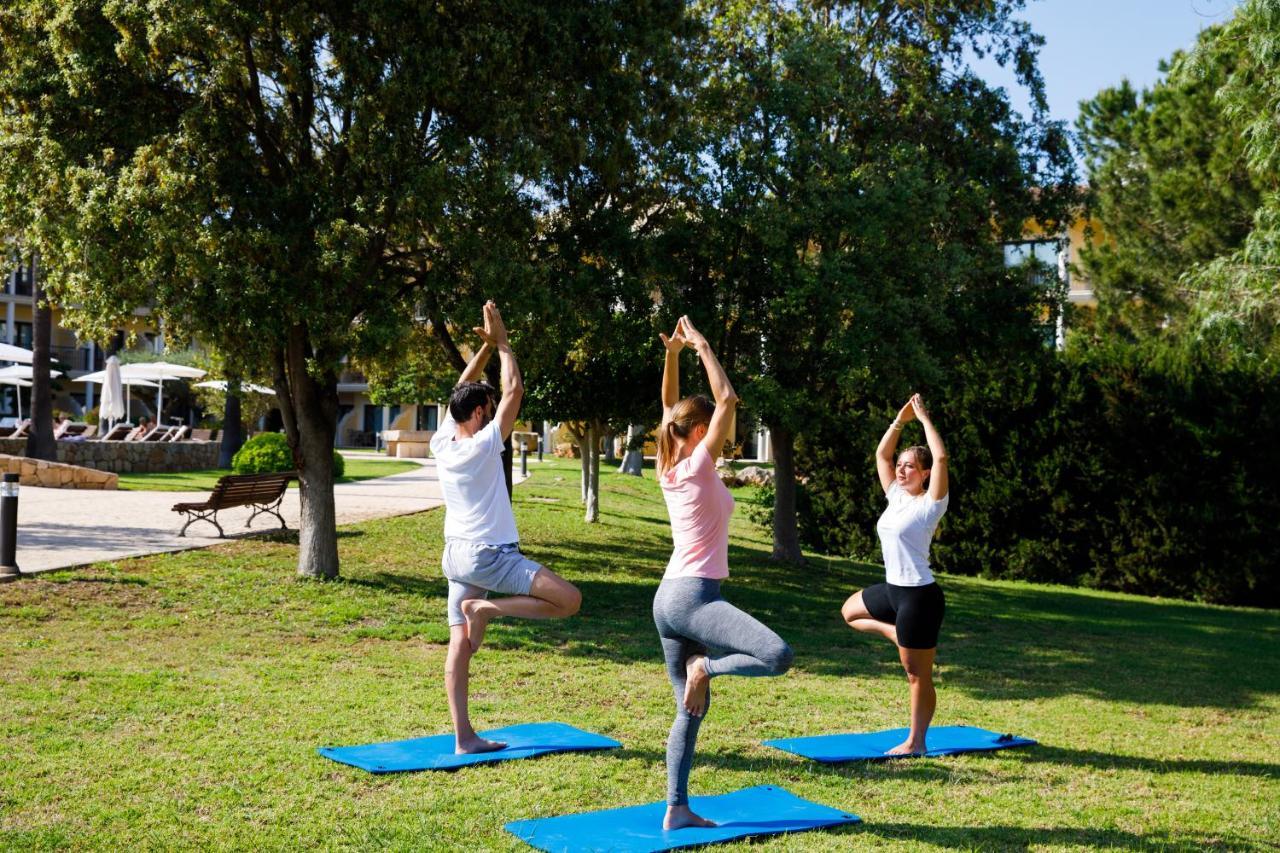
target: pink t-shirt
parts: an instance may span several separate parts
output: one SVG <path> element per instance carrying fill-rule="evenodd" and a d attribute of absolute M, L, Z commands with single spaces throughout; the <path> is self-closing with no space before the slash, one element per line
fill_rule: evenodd
<path fill-rule="evenodd" d="M 713 459 L 701 442 L 689 456 L 659 478 L 670 517 L 674 547 L 664 577 L 697 577 L 711 579 L 728 578 L 728 524 L 735 504 L 734 499 L 717 474 Z"/>

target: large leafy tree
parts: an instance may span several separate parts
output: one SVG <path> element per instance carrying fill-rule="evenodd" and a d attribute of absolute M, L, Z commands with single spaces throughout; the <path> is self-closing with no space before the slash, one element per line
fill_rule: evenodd
<path fill-rule="evenodd" d="M 1192 54 L 1179 51 L 1160 66 L 1164 76 L 1149 89 L 1137 93 L 1126 80 L 1082 104 L 1079 127 L 1091 192 L 1091 209 L 1103 228 L 1082 257 L 1100 298 L 1100 317 L 1105 328 L 1143 337 L 1180 327 L 1195 300 L 1182 278 L 1191 268 L 1239 249 L 1253 226 L 1264 183 L 1245 157 L 1247 139 L 1217 92 L 1237 73 L 1247 73 L 1246 41 L 1218 25 L 1202 31 Z"/>
<path fill-rule="evenodd" d="M 458 210 L 525 212 L 548 174 L 574 168 L 590 140 L 631 139 L 637 86 L 655 85 L 650 53 L 662 51 L 683 10 L 674 2 L 559 4 L 268 2 L 19 0 L 0 17 L 0 102 L 5 105 L 4 193 L 51 202 L 29 229 L 46 258 L 49 286 L 82 331 L 102 335 L 137 306 L 151 303 L 173 331 L 203 339 L 245 376 L 268 366 L 300 473 L 303 516 L 298 571 L 327 578 L 338 574 L 330 452 L 337 412 L 336 377 L 344 354 L 373 351 L 395 341 L 410 303 L 445 311 L 458 288 L 439 252 Z M 471 280 L 491 294 L 502 278 L 480 275 Z"/>
<path fill-rule="evenodd" d="M 1027 323 L 1025 312 L 996 315 L 1009 303 L 998 245 L 1001 237 L 1017 236 L 1027 218 L 1052 219 L 1073 189 L 1072 161 L 1063 129 L 1047 119 L 1034 55 L 1040 40 L 1013 17 L 1022 2 L 760 2 L 704 5 L 711 32 L 704 59 L 708 77 L 697 104 L 701 141 L 695 209 L 682 230 L 671 228 L 669 256 L 679 267 L 669 299 L 686 305 L 702 329 L 719 325 L 719 350 L 747 405 L 770 429 L 777 466 L 773 514 L 774 558 L 798 561 L 796 476 L 807 463 L 796 458 L 797 439 L 828 440 L 827 424 L 939 379 L 950 358 L 981 334 L 998 337 L 1000 326 Z M 977 50 L 1013 64 L 1031 94 L 1036 113 L 1026 120 L 1011 110 L 1004 92 L 993 90 L 966 67 L 966 52 Z"/>
<path fill-rule="evenodd" d="M 1192 319 L 1195 335 L 1220 356 L 1239 357 L 1272 371 L 1280 366 L 1280 127 L 1277 121 L 1277 106 L 1280 102 L 1280 80 L 1275 70 L 1280 64 L 1280 5 L 1273 0 L 1245 0 L 1223 30 L 1222 39 L 1239 51 L 1239 60 L 1216 95 L 1228 123 L 1224 134 L 1239 135 L 1244 140 L 1244 162 L 1260 196 L 1247 234 L 1237 248 L 1189 271 L 1183 279 L 1196 294 Z M 1213 79 L 1217 58 L 1211 45 L 1198 45 L 1188 72 Z"/>

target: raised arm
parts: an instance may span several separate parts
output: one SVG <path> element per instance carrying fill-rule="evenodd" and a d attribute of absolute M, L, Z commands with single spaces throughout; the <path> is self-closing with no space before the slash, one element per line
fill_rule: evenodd
<path fill-rule="evenodd" d="M 521 373 L 508 340 L 508 333 L 495 303 L 491 300 L 484 305 L 484 329 L 475 329 L 486 342 L 486 346 L 491 346 L 498 352 L 501 368 L 502 395 L 496 410 L 495 416 L 503 441 L 507 440 L 510 436 L 520 409 L 524 391 Z"/>
<path fill-rule="evenodd" d="M 929 484 L 930 497 L 937 502 L 948 494 L 948 460 L 945 446 L 927 411 L 919 394 L 914 394 L 910 403 L 916 417 L 920 422 L 924 430 L 928 447 L 933 458 Z"/>
<path fill-rule="evenodd" d="M 474 354 L 462 372 L 456 384 L 460 385 L 464 383 L 481 381 L 486 367 L 495 349 L 495 347 L 482 337 L 483 344 Z M 479 333 L 484 333 L 478 326 L 475 330 Z"/>
<path fill-rule="evenodd" d="M 876 463 L 877 471 L 882 488 L 887 494 L 895 478 L 894 456 L 901 434 L 904 425 L 915 417 L 914 408 L 909 400 L 902 408 L 882 437 L 876 452 Z"/>
<path fill-rule="evenodd" d="M 681 324 L 677 322 L 677 327 L 670 338 L 660 332 L 659 336 L 665 348 L 665 357 L 661 393 L 661 400 L 663 408 L 663 423 L 668 419 L 671 410 L 679 400 L 679 357 L 681 352 L 688 343 L 682 334 L 683 330 Z"/>
<path fill-rule="evenodd" d="M 724 370 L 704 336 L 693 327 L 688 317 L 684 316 L 677 327 L 697 352 L 704 366 L 716 405 L 705 437 L 702 443 L 714 460 L 719 457 L 733 427 L 736 406 L 739 400 Z"/>

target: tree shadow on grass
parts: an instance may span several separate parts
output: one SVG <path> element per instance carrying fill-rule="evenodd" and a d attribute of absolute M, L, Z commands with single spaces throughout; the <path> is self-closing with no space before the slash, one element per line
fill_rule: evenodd
<path fill-rule="evenodd" d="M 1083 591 L 1033 587 L 1009 588 L 971 578 L 946 576 L 940 579 L 948 598 L 939 653 L 943 684 L 982 699 L 1029 699 L 1081 695 L 1117 701 L 1192 707 L 1255 707 L 1260 696 L 1280 691 L 1280 614 L 1173 602 L 1109 598 Z M 796 667 L 811 673 L 841 677 L 877 677 L 898 671 L 896 651 L 880 639 L 854 633 L 839 619 L 839 606 L 856 590 L 883 579 L 882 568 L 862 564 L 812 560 L 803 568 L 772 563 L 764 551 L 733 545 L 730 550 L 731 578 L 723 585 L 726 599 L 776 630 L 797 651 Z M 506 625 L 507 642 L 558 646 L 572 653 L 630 663 L 657 659 L 658 647 L 650 607 L 670 548 L 658 538 L 621 545 L 566 538 L 532 555 L 552 563 L 581 589 L 585 600 L 580 616 L 571 620 Z M 628 581 L 599 579 L 603 575 L 632 578 Z"/>
<path fill-rule="evenodd" d="M 1181 834 L 1154 833 L 1143 835 L 1116 829 L 1062 826 L 1052 827 L 1027 827 L 994 825 L 978 827 L 946 826 L 870 821 L 860 824 L 861 831 L 886 839 L 906 840 L 948 848 L 1022 850 L 1047 846 L 1063 846 L 1090 849 L 1115 849 L 1139 851 L 1198 851 L 1206 849 L 1240 849 L 1252 846 L 1249 839 L 1236 836 L 1205 836 L 1193 833 Z"/>
<path fill-rule="evenodd" d="M 1077 766 L 1086 766 L 1102 770 L 1119 769 L 1161 774 L 1194 773 L 1205 775 L 1245 775 L 1280 780 L 1280 765 L 1261 762 L 1205 759 L 1160 759 L 1041 745 L 1015 751 L 1027 764 L 1050 763 Z"/>

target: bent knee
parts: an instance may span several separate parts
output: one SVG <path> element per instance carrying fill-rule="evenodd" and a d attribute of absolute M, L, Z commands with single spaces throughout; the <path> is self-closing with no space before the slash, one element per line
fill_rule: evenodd
<path fill-rule="evenodd" d="M 566 584 L 566 589 L 560 597 L 560 608 L 564 617 L 575 615 L 579 610 L 582 602 L 582 594 L 576 587 L 570 584 Z"/>
<path fill-rule="evenodd" d="M 788 644 L 780 641 L 778 645 L 772 648 L 764 658 L 766 664 L 772 674 L 777 675 L 785 674 L 791 667 L 794 660 L 794 652 Z"/>

